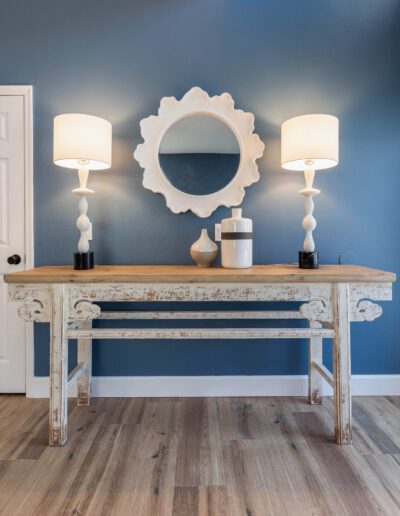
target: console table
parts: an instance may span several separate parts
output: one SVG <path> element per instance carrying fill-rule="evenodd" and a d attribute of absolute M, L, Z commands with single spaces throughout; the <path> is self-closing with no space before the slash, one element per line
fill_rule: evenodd
<path fill-rule="evenodd" d="M 18 311 L 20 317 L 29 322 L 50 322 L 50 405 L 49 444 L 60 447 L 67 441 L 67 390 L 70 383 L 77 380 L 78 405 L 87 405 L 90 401 L 92 339 L 254 339 L 307 338 L 309 343 L 309 403 L 321 403 L 323 378 L 333 387 L 335 404 L 335 437 L 338 444 L 350 444 L 352 437 L 351 412 L 350 321 L 371 321 L 380 316 L 383 309 L 372 301 L 391 300 L 395 274 L 358 266 L 326 265 L 317 270 L 303 270 L 294 265 L 268 265 L 239 270 L 217 268 L 203 269 L 192 266 L 99 266 L 89 271 L 76 271 L 66 266 L 48 266 L 6 275 L 5 280 L 9 285 L 9 300 L 20 304 Z M 246 328 L 150 329 L 92 328 L 92 320 L 98 319 L 306 319 L 309 326 L 298 328 Z M 292 311 L 203 311 L 127 311 L 102 312 L 96 302 L 104 301 L 122 302 L 165 301 L 241 301 L 301 301 L 300 309 Z M 324 366 L 322 360 L 322 342 L 324 338 L 333 338 L 333 374 Z M 68 339 L 78 339 L 78 365 L 68 374 Z"/>

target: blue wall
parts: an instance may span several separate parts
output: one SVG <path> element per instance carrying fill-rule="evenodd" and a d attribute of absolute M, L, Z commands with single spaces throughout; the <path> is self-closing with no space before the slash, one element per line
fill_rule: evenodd
<path fill-rule="evenodd" d="M 288 117 L 313 112 L 326 112 L 340 116 L 341 165 L 317 175 L 316 185 L 322 192 L 316 201 L 317 230 L 315 235 L 323 263 L 337 263 L 340 253 L 347 253 L 357 263 L 400 272 L 399 194 L 400 102 L 399 34 L 400 3 L 396 0 L 156 0 L 74 0 L 62 1 L 0 0 L 0 84 L 30 84 L 34 85 L 35 146 L 35 231 L 36 265 L 70 263 L 77 236 L 75 225 L 77 201 L 70 191 L 77 183 L 76 173 L 52 165 L 52 119 L 58 113 L 75 111 L 99 115 L 112 121 L 114 129 L 114 158 L 112 170 L 90 174 L 90 186 L 97 191 L 90 205 L 97 262 L 119 264 L 190 264 L 189 247 L 204 226 L 210 228 L 229 212 L 222 207 L 205 221 L 190 214 L 174 215 L 166 208 L 164 198 L 141 187 L 141 171 L 131 154 L 140 140 L 139 120 L 156 111 L 161 96 L 181 96 L 195 84 L 214 94 L 230 91 L 239 108 L 255 113 L 256 129 L 267 148 L 260 163 L 261 181 L 248 189 L 243 204 L 245 215 L 255 219 L 255 263 L 293 262 L 304 238 L 300 223 L 303 215 L 302 199 L 296 193 L 303 183 L 301 174 L 282 172 L 279 165 L 279 126 Z M 306 346 L 292 342 L 120 342 L 97 342 L 94 353 L 94 374 L 300 374 L 306 370 Z M 353 373 L 400 373 L 400 307 L 396 285 L 393 303 L 385 304 L 383 317 L 372 323 L 353 326 Z M 47 328 L 42 326 L 36 330 L 36 374 L 45 375 L 48 367 Z"/>

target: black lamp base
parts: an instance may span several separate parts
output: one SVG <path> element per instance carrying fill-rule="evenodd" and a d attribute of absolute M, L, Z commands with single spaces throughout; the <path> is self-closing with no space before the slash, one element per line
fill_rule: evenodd
<path fill-rule="evenodd" d="M 94 253 L 91 251 L 86 253 L 82 253 L 78 252 L 74 253 L 74 269 L 77 270 L 86 270 L 93 269 L 94 267 Z"/>
<path fill-rule="evenodd" d="M 318 269 L 319 267 L 319 256 L 317 251 L 312 252 L 308 252 L 300 251 L 299 254 L 299 268 L 306 269 Z"/>

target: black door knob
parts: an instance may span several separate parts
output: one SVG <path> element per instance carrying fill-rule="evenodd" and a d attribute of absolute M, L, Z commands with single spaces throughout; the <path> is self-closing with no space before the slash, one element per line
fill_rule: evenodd
<path fill-rule="evenodd" d="M 20 255 L 16 254 L 9 256 L 7 260 L 8 264 L 13 265 L 17 265 L 21 262 L 21 258 Z"/>

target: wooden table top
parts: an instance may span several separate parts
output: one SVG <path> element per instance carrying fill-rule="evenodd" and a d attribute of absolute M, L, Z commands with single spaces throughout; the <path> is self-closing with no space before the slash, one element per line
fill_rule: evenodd
<path fill-rule="evenodd" d="M 319 269 L 313 270 L 300 269 L 297 265 L 277 264 L 275 265 L 256 265 L 249 269 L 225 269 L 220 267 L 200 268 L 196 266 L 176 265 L 158 265 L 96 266 L 93 270 L 81 271 L 74 270 L 71 266 L 44 266 L 25 271 L 17 272 L 5 275 L 4 279 L 7 283 L 30 284 L 68 283 L 299 283 L 375 282 L 393 282 L 397 279 L 394 273 L 353 265 L 322 265 Z"/>

